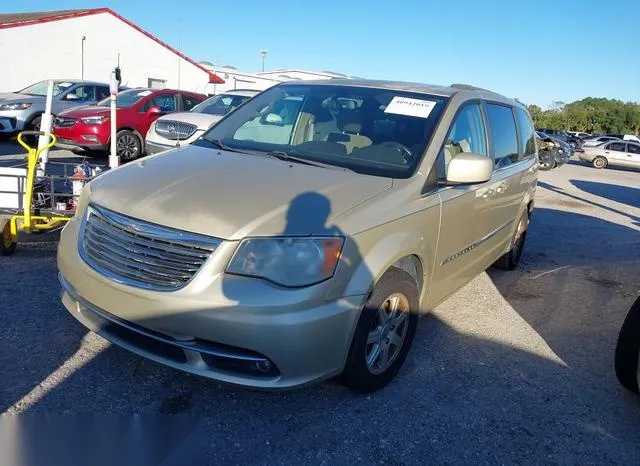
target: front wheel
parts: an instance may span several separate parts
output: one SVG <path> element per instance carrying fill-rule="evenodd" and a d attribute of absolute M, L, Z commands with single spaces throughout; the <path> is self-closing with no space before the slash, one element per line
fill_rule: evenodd
<path fill-rule="evenodd" d="M 637 298 L 628 313 L 619 333 L 616 349 L 615 358 L 615 367 L 617 378 L 624 387 L 635 393 L 640 393 L 640 298 Z"/>
<path fill-rule="evenodd" d="M 131 131 L 127 130 L 122 130 L 117 133 L 116 146 L 116 152 L 121 161 L 125 162 L 135 160 L 141 155 L 142 149 L 142 143 L 137 135 Z"/>
<path fill-rule="evenodd" d="M 343 384 L 355 392 L 368 393 L 381 389 L 395 378 L 403 364 L 413 341 L 418 322 L 418 290 L 414 280 L 408 273 L 395 267 L 386 272 L 375 286 L 371 295 L 364 307 L 358 321 L 349 352 L 346 365 L 341 377 Z"/>
<path fill-rule="evenodd" d="M 0 256 L 7 256 L 12 255 L 15 251 L 17 246 L 17 242 L 15 242 L 11 233 L 10 227 L 10 223 L 11 222 L 7 221 L 4 226 L 2 230 L 2 240 L 0 243 Z"/>
<path fill-rule="evenodd" d="M 541 151 L 539 154 L 539 169 L 543 171 L 547 171 L 553 169 L 555 164 L 555 159 L 554 154 L 550 151 Z"/>

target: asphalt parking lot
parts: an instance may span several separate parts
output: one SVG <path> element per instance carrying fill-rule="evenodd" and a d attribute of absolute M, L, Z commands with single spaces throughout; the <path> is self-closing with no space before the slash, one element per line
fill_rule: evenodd
<path fill-rule="evenodd" d="M 536 204 L 521 264 L 513 273 L 489 269 L 421 320 L 412 350 L 398 378 L 388 388 L 368 396 L 355 396 L 331 380 L 316 387 L 291 392 L 265 393 L 236 389 L 158 365 L 113 346 L 83 328 L 61 305 L 55 265 L 56 234 L 30 236 L 14 256 L 0 259 L 0 412 L 62 414 L 190 414 L 199 418 L 206 433 L 207 455 L 211 463 L 274 464 L 507 464 L 640 464 L 640 399 L 621 389 L 614 374 L 613 357 L 618 332 L 629 307 L 640 292 L 640 171 L 596 170 L 573 159 L 569 164 L 540 175 Z M 0 163 L 8 161 L 11 145 L 1 143 Z"/>

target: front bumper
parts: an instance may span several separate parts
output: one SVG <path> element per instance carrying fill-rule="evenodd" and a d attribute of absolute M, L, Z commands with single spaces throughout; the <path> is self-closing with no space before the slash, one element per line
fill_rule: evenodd
<path fill-rule="evenodd" d="M 147 141 L 145 143 L 145 151 L 147 155 L 151 155 L 163 152 L 169 150 L 174 149 L 181 146 L 159 144 Z"/>
<path fill-rule="evenodd" d="M 57 139 L 57 146 L 73 150 L 74 149 L 96 150 L 97 151 L 108 149 L 110 140 L 110 128 L 108 124 L 102 125 L 86 125 L 80 121 L 69 127 L 65 127 L 53 126 L 53 132 Z"/>
<path fill-rule="evenodd" d="M 14 135 L 25 129 L 28 116 L 27 112 L 23 110 L 17 110 L 15 111 L 0 111 L 0 134 L 5 135 Z"/>
<path fill-rule="evenodd" d="M 205 131 L 198 129 L 192 136 L 185 140 L 179 140 L 181 141 L 167 139 L 158 135 L 158 134 L 154 132 L 153 128 L 148 132 L 145 143 L 146 147 L 146 153 L 150 155 L 158 153 L 180 147 L 190 144 L 198 139 Z"/>
<path fill-rule="evenodd" d="M 354 296 L 328 302 L 309 289 L 283 290 L 260 280 L 228 276 L 222 271 L 235 247 L 221 248 L 220 254 L 216 251 L 187 286 L 174 292 L 158 292 L 140 289 L 111 281 L 88 266 L 79 255 L 77 245 L 80 220 L 75 218 L 62 231 L 58 252 L 58 266 L 63 290 L 62 301 L 71 314 L 84 325 L 114 343 L 142 356 L 175 368 L 231 384 L 262 389 L 286 389 L 307 385 L 339 374 L 343 369 L 353 333 L 365 296 Z"/>

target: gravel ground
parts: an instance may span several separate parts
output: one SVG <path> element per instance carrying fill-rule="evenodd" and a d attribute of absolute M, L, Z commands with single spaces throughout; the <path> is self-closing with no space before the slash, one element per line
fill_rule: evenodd
<path fill-rule="evenodd" d="M 574 162 L 541 175 L 534 212 L 521 265 L 513 273 L 491 270 L 479 276 L 420 322 L 414 345 L 400 376 L 387 388 L 369 396 L 355 396 L 334 382 L 293 392 L 265 393 L 235 389 L 155 364 L 113 346 L 80 326 L 60 304 L 55 262 L 56 234 L 27 237 L 13 258 L 0 258 L 0 382 L 0 412 L 43 414 L 175 414 L 195 416 L 209 464 L 480 464 L 640 464 L 640 400 L 618 386 L 613 367 L 613 355 L 618 331 L 629 307 L 640 292 L 640 171 L 599 170 Z"/>

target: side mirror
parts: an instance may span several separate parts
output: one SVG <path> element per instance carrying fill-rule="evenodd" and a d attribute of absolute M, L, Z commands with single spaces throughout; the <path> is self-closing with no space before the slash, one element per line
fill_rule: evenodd
<path fill-rule="evenodd" d="M 446 175 L 447 183 L 452 185 L 473 184 L 478 184 L 486 182 L 491 179 L 494 167 L 493 160 L 489 157 L 476 154 L 463 152 L 458 154 L 451 159 L 448 166 Z"/>
<path fill-rule="evenodd" d="M 65 96 L 65 100 L 72 101 L 76 101 L 80 100 L 80 97 L 72 92 L 73 93 L 70 93 Z"/>
<path fill-rule="evenodd" d="M 162 110 L 157 106 L 150 106 L 147 112 L 150 116 L 159 115 L 162 113 Z"/>

